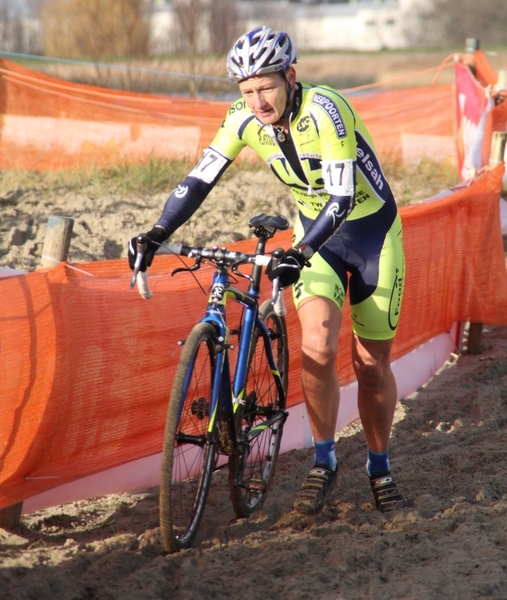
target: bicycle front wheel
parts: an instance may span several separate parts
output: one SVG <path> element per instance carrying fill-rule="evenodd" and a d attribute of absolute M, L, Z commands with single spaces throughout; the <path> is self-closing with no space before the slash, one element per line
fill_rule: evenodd
<path fill-rule="evenodd" d="M 275 377 L 268 362 L 263 337 L 257 326 L 253 334 L 249 360 L 248 376 L 245 391 L 240 440 L 243 452 L 229 457 L 229 485 L 231 501 L 237 518 L 246 518 L 256 510 L 262 507 L 268 492 L 269 485 L 274 472 L 279 451 L 284 422 L 286 417 L 285 393 L 280 395 Z M 270 342 L 281 383 L 286 393 L 289 361 L 287 331 L 285 319 L 276 314 L 269 299 L 260 306 L 260 314 L 269 331 Z"/>
<path fill-rule="evenodd" d="M 214 374 L 216 367 L 216 333 L 212 324 L 200 323 L 193 328 L 185 344 L 178 366 L 171 393 L 165 429 L 160 490 L 160 523 L 163 542 L 167 552 L 175 552 L 191 546 L 195 538 L 204 511 L 215 463 L 216 450 L 215 437 L 210 429 L 212 391 Z"/>

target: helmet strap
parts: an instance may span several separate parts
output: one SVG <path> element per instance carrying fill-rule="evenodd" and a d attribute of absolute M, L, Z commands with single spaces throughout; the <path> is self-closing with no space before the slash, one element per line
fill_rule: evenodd
<path fill-rule="evenodd" d="M 293 94 L 296 88 L 297 88 L 297 84 L 291 85 L 287 79 L 285 69 L 281 72 L 287 84 L 287 96 L 286 105 L 283 113 L 277 123 L 283 122 L 284 120 L 289 119 L 292 110 L 293 104 Z"/>

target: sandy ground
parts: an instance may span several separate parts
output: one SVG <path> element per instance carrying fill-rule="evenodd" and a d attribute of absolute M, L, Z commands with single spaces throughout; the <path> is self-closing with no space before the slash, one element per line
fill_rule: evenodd
<path fill-rule="evenodd" d="M 229 499 L 224 471 L 216 474 L 204 519 L 195 548 L 172 555 L 163 555 L 158 524 L 158 489 L 80 501 L 23 516 L 21 525 L 13 531 L 0 530 L 0 597 L 5 600 L 68 600 L 95 599 L 108 600 L 236 598 L 339 599 L 452 599 L 507 598 L 507 451 L 504 446 L 507 432 L 507 328 L 485 328 L 481 355 L 455 357 L 426 385 L 399 403 L 391 444 L 393 470 L 410 506 L 385 516 L 374 509 L 365 469 L 365 442 L 360 427 L 350 426 L 340 437 L 337 447 L 340 464 L 339 481 L 324 512 L 315 518 L 301 517 L 290 510 L 293 498 L 312 461 L 312 450 L 291 451 L 280 457 L 273 485 L 264 508 L 249 520 L 235 520 Z"/>
<path fill-rule="evenodd" d="M 291 511 L 292 501 L 313 459 L 310 448 L 281 455 L 272 489 L 264 508 L 249 520 L 236 520 L 228 497 L 225 473 L 217 471 L 198 541 L 193 549 L 166 557 L 162 549 L 158 524 L 158 489 L 80 501 L 23 516 L 21 525 L 11 531 L 0 530 L 0 599 L 5 600 L 113 600 L 230 598 L 345 599 L 448 599 L 507 598 L 507 451 L 504 446 L 507 433 L 507 328 L 485 328 L 482 354 L 452 357 L 444 369 L 425 386 L 399 403 L 391 446 L 393 470 L 410 506 L 387 516 L 374 510 L 365 468 L 365 441 L 360 427 L 350 426 L 337 443 L 341 476 L 327 508 L 316 518 L 302 518 Z M 48 214 L 65 214 L 76 219 L 70 257 L 71 262 L 125 255 L 125 239 L 154 223 L 166 195 L 150 198 L 102 197 L 92 186 L 78 194 L 70 190 L 4 189 L 0 194 L 2 217 L 0 228 L 0 263 L 20 268 L 35 269 L 41 253 Z M 269 173 L 245 173 L 221 185 L 221 198 L 229 198 L 219 206 L 209 199 L 203 208 L 201 225 L 189 224 L 181 236 L 221 241 L 243 237 L 245 215 L 267 207 L 255 191 L 261 186 L 267 197 L 276 193 L 280 211 L 289 214 L 290 200 Z M 219 211 L 226 212 L 231 226 L 221 233 L 214 224 Z"/>
<path fill-rule="evenodd" d="M 52 215 L 63 215 L 74 220 L 68 260 L 73 263 L 127 257 L 127 239 L 143 231 L 148 231 L 158 219 L 170 190 L 153 194 L 127 194 L 109 189 L 99 189 L 92 183 L 78 191 L 71 185 L 61 185 L 51 189 L 35 185 L 19 186 L 10 184 L 7 176 L 0 183 L 0 266 L 31 271 L 39 266 L 43 251 L 48 218 Z M 295 214 L 295 204 L 288 190 L 265 168 L 254 172 L 231 169 L 210 195 L 191 221 L 186 224 L 171 238 L 171 242 L 192 241 L 201 244 L 221 244 L 250 237 L 247 218 L 261 212 L 269 212 L 274 204 L 277 211 L 292 219 Z"/>

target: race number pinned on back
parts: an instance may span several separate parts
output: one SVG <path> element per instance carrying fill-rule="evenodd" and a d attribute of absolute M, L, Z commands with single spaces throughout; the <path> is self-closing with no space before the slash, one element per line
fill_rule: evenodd
<path fill-rule="evenodd" d="M 351 159 L 346 160 L 322 161 L 322 171 L 324 179 L 326 191 L 335 195 L 342 196 L 352 196 L 355 190 L 354 181 L 354 174 L 355 170 L 354 165 L 355 161 Z"/>
<path fill-rule="evenodd" d="M 203 181 L 206 183 L 211 184 L 217 177 L 228 161 L 226 158 L 211 148 L 206 148 L 204 152 L 203 156 L 199 162 L 188 176 L 194 177 Z"/>

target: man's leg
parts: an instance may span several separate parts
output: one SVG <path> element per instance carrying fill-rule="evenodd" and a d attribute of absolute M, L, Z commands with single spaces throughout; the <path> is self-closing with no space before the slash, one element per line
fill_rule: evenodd
<path fill-rule="evenodd" d="M 353 364 L 358 383 L 358 408 L 366 439 L 369 449 L 378 453 L 387 451 L 397 398 L 397 391 L 395 379 L 391 369 L 390 361 L 392 340 L 368 340 L 354 335 L 352 343 L 352 354 Z"/>
<path fill-rule="evenodd" d="M 314 515 L 322 509 L 336 481 L 337 469 L 334 445 L 334 439 L 339 402 L 339 385 L 335 365 L 338 346 L 338 335 L 341 322 L 341 312 L 333 301 L 321 297 L 312 297 L 302 302 L 297 309 L 302 328 L 302 385 L 306 408 L 315 445 L 315 465 L 308 474 L 294 502 L 294 507 L 297 511 Z"/>
<path fill-rule="evenodd" d="M 313 438 L 317 442 L 324 441 L 334 437 L 339 403 L 339 384 L 335 365 L 338 347 L 338 335 L 342 319 L 341 312 L 333 301 L 320 297 L 313 297 L 302 303 L 298 309 L 298 315 L 301 323 L 302 333 L 302 371 L 301 375 L 303 392 Z"/>
<path fill-rule="evenodd" d="M 395 379 L 390 364 L 390 356 L 392 344 L 392 340 L 375 341 L 354 336 L 352 343 L 352 352 L 353 364 L 358 383 L 358 408 L 368 447 L 368 468 L 371 486 L 374 494 L 377 509 L 384 512 L 403 507 L 405 503 L 390 472 L 388 453 L 389 442 L 397 398 L 397 391 Z"/>

